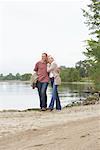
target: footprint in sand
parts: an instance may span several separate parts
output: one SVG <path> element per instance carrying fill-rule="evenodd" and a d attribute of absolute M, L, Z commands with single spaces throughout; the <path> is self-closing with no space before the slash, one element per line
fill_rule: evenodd
<path fill-rule="evenodd" d="M 80 136 L 80 138 L 84 138 L 90 135 L 91 134 L 88 134 Z"/>

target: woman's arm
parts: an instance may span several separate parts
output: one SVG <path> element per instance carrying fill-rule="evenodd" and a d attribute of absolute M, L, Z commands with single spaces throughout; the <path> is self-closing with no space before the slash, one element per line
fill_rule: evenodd
<path fill-rule="evenodd" d="M 53 64 L 47 64 L 47 72 L 50 72 L 54 70 L 54 68 L 55 70 L 57 66 L 54 62 Z"/>

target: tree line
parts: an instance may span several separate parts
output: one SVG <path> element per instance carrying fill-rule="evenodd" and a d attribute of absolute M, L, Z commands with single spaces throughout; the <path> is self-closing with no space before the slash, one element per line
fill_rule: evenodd
<path fill-rule="evenodd" d="M 88 77 L 88 72 L 87 68 L 88 70 L 88 65 L 86 65 L 84 61 L 80 61 L 76 63 L 75 67 L 69 68 L 65 66 L 60 66 L 60 73 L 62 81 L 63 82 L 72 82 L 81 81 L 83 78 Z M 31 73 L 27 73 L 20 75 L 22 74 L 18 73 L 15 75 L 14 75 L 11 73 L 10 73 L 7 75 L 0 74 L 0 78 L 1 82 L 3 80 L 17 80 L 26 81 L 30 80 L 32 74 Z"/>
<path fill-rule="evenodd" d="M 32 74 L 31 73 L 27 73 L 20 75 L 22 74 L 18 73 L 15 75 L 14 75 L 11 73 L 10 73 L 7 75 L 0 74 L 0 79 L 1 81 L 8 80 L 17 80 L 26 81 L 30 80 L 30 78 Z"/>

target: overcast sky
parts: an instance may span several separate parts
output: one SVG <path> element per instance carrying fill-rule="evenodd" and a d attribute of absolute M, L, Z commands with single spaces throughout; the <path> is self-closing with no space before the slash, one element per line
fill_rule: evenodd
<path fill-rule="evenodd" d="M 89 0 L 70 0 L 62 1 L 64 0 L 59 1 L 55 0 L 48 1 L 17 0 L 9 1 L 11 0 L 0 0 L 0 73 L 8 74 L 10 72 L 14 73 L 20 72 L 18 73 L 32 72 L 33 68 L 35 64 L 41 57 L 41 52 L 46 52 L 53 55 L 59 65 L 65 65 L 66 67 L 70 67 L 75 66 L 76 62 L 85 58 L 82 52 L 84 51 L 85 47 L 84 48 L 85 43 L 83 41 L 87 39 L 88 35 L 88 29 L 84 23 L 84 19 L 81 8 L 84 8 L 88 3 L 89 5 Z"/>

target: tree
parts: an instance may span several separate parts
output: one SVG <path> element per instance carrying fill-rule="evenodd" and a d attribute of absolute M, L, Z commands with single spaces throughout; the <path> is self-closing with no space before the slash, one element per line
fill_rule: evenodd
<path fill-rule="evenodd" d="M 80 77 L 83 77 L 81 78 L 85 77 L 89 77 L 89 68 L 91 67 L 89 63 L 86 61 L 85 60 L 83 61 L 79 60 L 81 61 L 78 61 L 75 65 L 76 69 L 79 71 L 80 75 Z"/>
<path fill-rule="evenodd" d="M 20 80 L 21 78 L 21 76 L 18 72 L 15 77 L 17 79 L 15 80 Z"/>
<path fill-rule="evenodd" d="M 60 72 L 61 76 L 62 82 L 69 82 L 80 81 L 81 77 L 80 78 L 79 71 L 75 68 L 66 68 L 64 69 L 65 68 L 61 69 L 61 74 Z"/>
<path fill-rule="evenodd" d="M 69 82 L 73 82 L 80 81 L 81 77 L 80 79 L 79 71 L 78 70 L 74 68 L 70 68 L 68 76 L 68 80 Z"/>
<path fill-rule="evenodd" d="M 21 76 L 21 80 L 25 81 L 30 80 L 32 74 L 28 73 L 26 73 Z"/>
<path fill-rule="evenodd" d="M 94 81 L 97 85 L 98 82 L 100 85 L 100 1 L 98 0 L 91 0 L 91 4 L 89 5 L 88 6 L 88 10 L 83 10 L 83 14 L 86 19 L 85 25 L 86 24 L 88 26 L 90 33 L 90 38 L 91 39 L 87 40 L 87 45 L 85 53 L 84 51 L 85 56 L 86 54 L 87 60 L 90 64 L 91 66 L 90 70 L 91 72 L 91 76 Z"/>
<path fill-rule="evenodd" d="M 4 78 L 3 74 L 1 72 L 0 76 L 0 80 L 3 80 Z"/>
<path fill-rule="evenodd" d="M 15 80 L 15 76 L 11 73 L 9 73 L 6 77 L 5 75 L 5 80 Z"/>
<path fill-rule="evenodd" d="M 62 81 L 63 82 L 68 82 L 68 75 L 69 71 L 68 68 L 64 69 L 66 68 L 61 68 L 61 72 L 60 73 Z"/>

